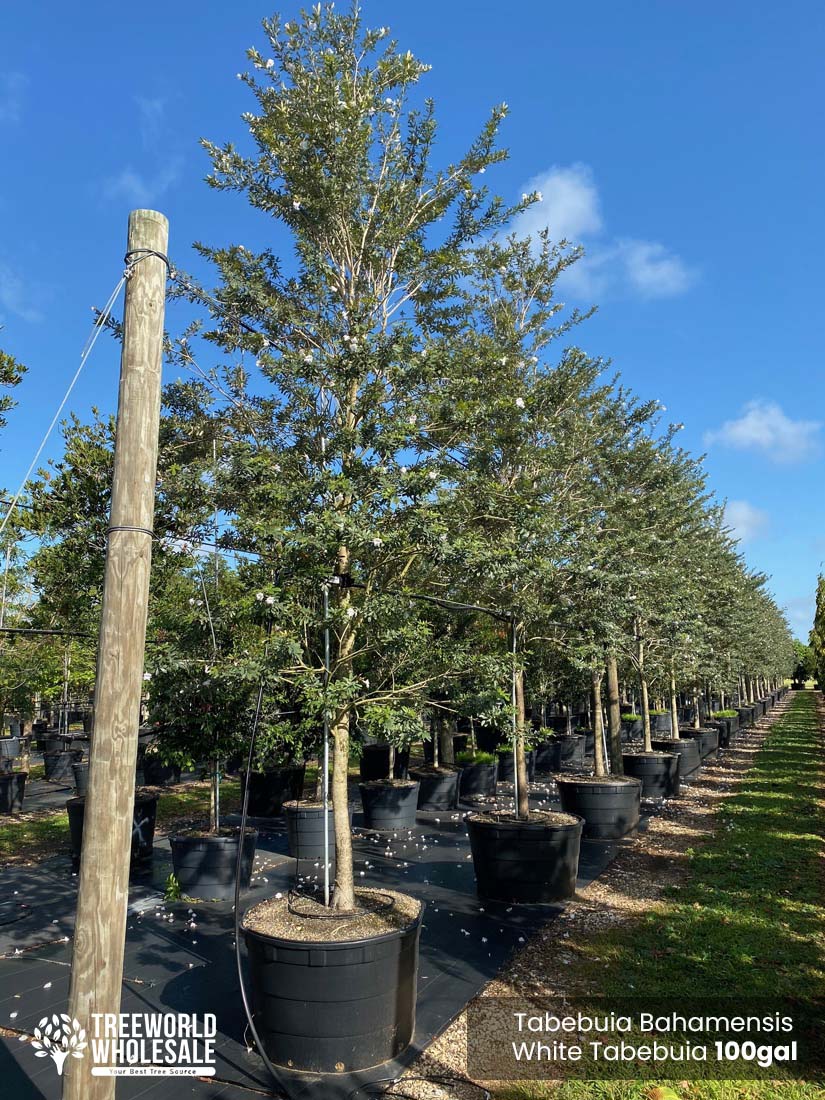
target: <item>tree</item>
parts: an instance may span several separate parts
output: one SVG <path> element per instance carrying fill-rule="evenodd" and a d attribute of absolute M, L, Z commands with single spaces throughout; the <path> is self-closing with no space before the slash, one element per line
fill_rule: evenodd
<path fill-rule="evenodd" d="M 210 186 L 244 194 L 253 208 L 288 231 L 294 247 L 294 269 L 290 275 L 269 247 L 256 254 L 242 246 L 198 248 L 221 276 L 212 313 L 217 323 L 200 334 L 226 357 L 215 382 L 221 393 L 201 406 L 200 423 L 219 419 L 230 438 L 220 476 L 222 508 L 233 518 L 226 539 L 255 553 L 274 584 L 301 657 L 282 669 L 287 681 L 322 684 L 333 742 L 333 796 L 337 853 L 334 907 L 349 910 L 354 900 L 346 783 L 351 722 L 357 710 L 392 699 L 401 703 L 444 672 L 401 669 L 393 684 L 369 687 L 356 667 L 389 651 L 402 614 L 404 631 L 417 630 L 419 653 L 435 642 L 425 616 L 408 612 L 398 597 L 412 571 L 436 594 L 443 525 L 439 519 L 439 471 L 424 455 L 427 426 L 419 421 L 422 396 L 444 367 L 436 354 L 430 359 L 423 307 L 451 277 L 467 244 L 500 224 L 505 212 L 475 179 L 504 156 L 495 139 L 505 108 L 497 108 L 465 155 L 441 171 L 432 166 L 436 127 L 433 103 L 414 104 L 415 89 L 428 67 L 389 41 L 386 29 L 366 30 L 357 7 L 345 15 L 319 4 L 294 22 L 264 21 L 268 55 L 249 50 L 252 72 L 241 75 L 258 107 L 243 117 L 258 151 L 246 157 L 233 146 L 203 142 L 213 162 Z M 327 682 L 319 649 L 323 584 L 330 592 L 331 669 Z M 182 363 L 192 359 L 192 339 L 177 346 Z M 237 361 L 246 353 L 255 356 L 257 374 Z M 195 302 L 204 298 L 189 280 L 187 292 Z"/>

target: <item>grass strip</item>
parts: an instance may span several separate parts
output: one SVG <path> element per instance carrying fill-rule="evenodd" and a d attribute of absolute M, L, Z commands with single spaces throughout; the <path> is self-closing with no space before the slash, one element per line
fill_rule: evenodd
<path fill-rule="evenodd" d="M 609 998 L 620 996 L 710 998 L 729 991 L 741 999 L 795 997 L 813 1003 L 825 1001 L 825 922 L 823 870 L 822 736 L 813 692 L 796 692 L 789 711 L 776 722 L 737 789 L 720 807 L 717 832 L 705 846 L 690 851 L 686 882 L 667 892 L 665 903 L 638 922 L 593 936 L 580 944 L 572 982 L 579 992 L 597 991 Z M 503 1086 L 493 1094 L 502 1100 L 718 1100 L 824 1100 L 822 1085 L 792 1081 L 719 1081 L 699 1080 L 661 1083 L 568 1081 L 558 1085 L 531 1082 Z"/>

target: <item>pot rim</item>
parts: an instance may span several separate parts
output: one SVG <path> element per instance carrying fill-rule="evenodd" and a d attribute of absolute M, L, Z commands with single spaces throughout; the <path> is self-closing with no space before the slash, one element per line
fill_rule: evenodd
<path fill-rule="evenodd" d="M 235 836 L 227 836 L 213 835 L 201 836 L 191 835 L 184 833 L 179 833 L 169 837 L 170 845 L 177 843 L 198 843 L 219 844 L 223 845 L 228 844 L 236 844 L 240 837 L 240 833 Z M 247 826 L 245 832 L 246 837 L 253 835 L 257 840 L 258 834 L 258 830 L 251 826 Z"/>
<path fill-rule="evenodd" d="M 468 824 L 480 829 L 528 829 L 536 831 L 549 831 L 556 832 L 576 829 L 584 826 L 586 820 L 579 815 L 569 813 L 565 811 L 549 811 L 576 819 L 572 821 L 563 823 L 552 823 L 547 821 L 531 820 L 524 821 L 520 820 L 489 821 L 479 820 L 481 815 L 474 813 L 468 814 L 465 819 Z"/>
<path fill-rule="evenodd" d="M 579 785 L 593 787 L 601 785 L 612 787 L 622 786 L 633 787 L 641 787 L 641 780 L 635 777 L 627 776 L 605 776 L 601 777 L 591 776 L 575 776 L 560 774 L 556 777 L 556 784 Z"/>
<path fill-rule="evenodd" d="M 426 901 L 408 894 L 404 894 L 420 903 L 419 913 L 410 923 L 401 928 L 359 939 L 322 941 L 304 940 L 295 940 L 280 936 L 274 936 L 246 926 L 245 922 L 250 910 L 261 903 L 260 901 L 254 903 L 244 912 L 240 922 L 240 929 L 244 936 L 250 936 L 278 947 L 288 947 L 311 950 L 343 950 L 391 941 L 407 934 L 421 924 L 426 907 Z"/>

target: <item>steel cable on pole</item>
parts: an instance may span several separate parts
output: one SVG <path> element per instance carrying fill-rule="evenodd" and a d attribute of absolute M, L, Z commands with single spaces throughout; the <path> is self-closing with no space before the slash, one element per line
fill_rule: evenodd
<path fill-rule="evenodd" d="M 105 306 L 96 319 L 92 330 L 81 353 L 80 363 L 39 445 L 23 479 L 8 508 L 0 524 L 0 536 L 5 529 L 48 441 L 91 353 L 101 332 L 106 325 L 118 296 L 130 273 L 130 267 L 126 268 L 108 299 Z"/>

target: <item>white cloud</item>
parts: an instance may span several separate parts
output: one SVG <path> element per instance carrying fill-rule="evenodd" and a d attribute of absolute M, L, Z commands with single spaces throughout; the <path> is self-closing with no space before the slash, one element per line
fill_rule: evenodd
<path fill-rule="evenodd" d="M 600 232 L 603 226 L 598 194 L 590 167 L 577 163 L 567 167 L 554 167 L 528 181 L 522 190 L 528 194 L 539 192 L 543 197 L 524 211 L 515 219 L 513 230 L 520 236 L 534 236 L 545 228 L 549 228 L 552 240 L 579 242 L 582 237 Z"/>
<path fill-rule="evenodd" d="M 820 433 L 822 422 L 810 420 L 795 420 L 787 416 L 776 402 L 757 399 L 746 404 L 741 417 L 724 422 L 720 428 L 705 433 L 704 440 L 706 445 L 718 444 L 739 450 L 747 450 L 762 453 L 772 461 L 779 464 L 791 464 L 801 462 L 817 456 L 821 452 Z"/>
<path fill-rule="evenodd" d="M 157 172 L 152 174 L 142 173 L 129 166 L 116 175 L 108 178 L 103 183 L 103 195 L 109 199 L 123 199 L 135 207 L 143 207 L 155 201 L 173 186 L 181 176 L 181 161 L 174 160 Z"/>
<path fill-rule="evenodd" d="M 767 531 L 770 521 L 768 513 L 742 500 L 733 500 L 726 503 L 724 511 L 724 520 L 725 524 L 741 542 L 745 543 L 761 536 Z"/>
<path fill-rule="evenodd" d="M 548 228 L 551 239 L 585 245 L 585 255 L 561 275 L 560 284 L 576 297 L 589 299 L 628 295 L 644 299 L 672 297 L 684 293 L 696 280 L 697 272 L 660 242 L 634 237 L 611 237 L 606 233 L 598 190 L 589 165 L 577 163 L 569 166 L 556 166 L 528 181 L 522 189 L 526 194 L 539 193 L 542 197 L 515 219 L 513 230 L 520 236 L 534 236 Z"/>
<path fill-rule="evenodd" d="M 28 84 L 28 79 L 24 74 L 17 72 L 0 74 L 0 123 L 18 123 L 21 118 L 23 94 Z"/>
<path fill-rule="evenodd" d="M 24 320 L 30 322 L 36 322 L 42 320 L 42 313 L 35 304 L 35 294 L 25 286 L 24 282 L 18 274 L 7 264 L 0 259 L 0 309 L 8 313 L 14 314 Z"/>
<path fill-rule="evenodd" d="M 155 150 L 161 137 L 165 120 L 166 102 L 164 98 L 136 97 L 139 113 L 139 125 L 142 143 L 145 149 Z"/>

